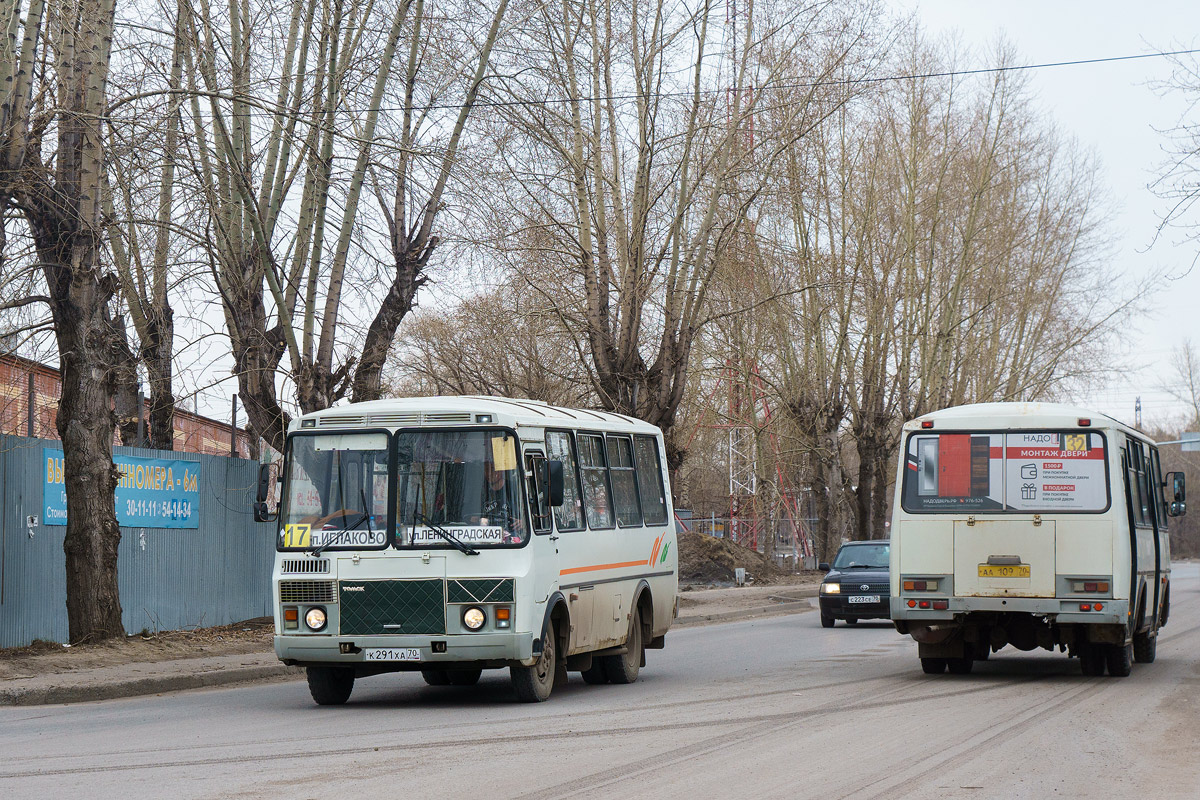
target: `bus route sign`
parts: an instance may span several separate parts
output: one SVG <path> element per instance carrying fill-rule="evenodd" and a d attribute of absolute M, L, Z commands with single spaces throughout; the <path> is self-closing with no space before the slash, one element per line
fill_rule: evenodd
<path fill-rule="evenodd" d="M 199 487 L 201 464 L 195 461 L 143 458 L 114 455 L 113 460 L 121 474 L 115 494 L 117 520 L 121 527 L 194 529 L 199 527 Z M 48 525 L 67 525 L 67 509 L 63 467 L 63 451 L 51 448 L 43 448 L 43 524 Z"/>

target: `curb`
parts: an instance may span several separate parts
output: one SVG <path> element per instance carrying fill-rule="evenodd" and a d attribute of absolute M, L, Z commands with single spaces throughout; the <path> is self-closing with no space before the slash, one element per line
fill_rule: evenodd
<path fill-rule="evenodd" d="M 0 689 L 0 706 L 28 706 L 75 703 L 114 699 L 248 682 L 256 682 L 303 675 L 303 669 L 276 664 L 215 670 L 200 673 L 167 675 L 104 683 L 17 689 Z"/>
<path fill-rule="evenodd" d="M 739 611 L 714 614 L 682 616 L 677 618 L 671 626 L 683 628 L 701 626 L 707 624 L 731 622 L 763 617 L 770 617 L 808 612 L 814 609 L 807 599 L 805 600 L 777 603 L 770 606 L 756 607 Z"/>

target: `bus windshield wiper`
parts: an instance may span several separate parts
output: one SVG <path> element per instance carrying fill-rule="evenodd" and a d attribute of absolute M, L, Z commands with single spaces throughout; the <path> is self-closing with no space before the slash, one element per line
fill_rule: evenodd
<path fill-rule="evenodd" d="M 434 523 L 427 517 L 419 512 L 414 512 L 414 522 L 419 522 L 438 535 L 462 552 L 467 555 L 479 555 L 479 551 L 471 547 L 463 542 L 447 530 Z"/>
<path fill-rule="evenodd" d="M 341 530 L 336 532 L 324 543 L 314 548 L 310 551 L 311 555 L 316 556 L 321 554 L 325 549 L 338 542 L 350 531 L 355 529 L 347 524 L 348 520 L 343 510 L 342 519 L 345 527 Z M 356 512 L 361 515 L 362 519 L 355 517 L 354 526 L 358 526 L 365 518 L 369 531 L 371 528 L 369 518 L 369 514 L 365 512 Z"/>

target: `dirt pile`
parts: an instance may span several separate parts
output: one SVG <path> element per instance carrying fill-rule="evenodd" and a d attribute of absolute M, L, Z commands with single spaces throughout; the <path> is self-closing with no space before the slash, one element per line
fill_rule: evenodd
<path fill-rule="evenodd" d="M 679 561 L 679 580 L 681 585 L 696 584 L 702 585 L 729 584 L 734 582 L 736 567 L 746 568 L 747 579 L 759 584 L 776 583 L 792 578 L 792 574 L 775 566 L 762 554 L 724 539 L 686 531 L 678 533 Z"/>

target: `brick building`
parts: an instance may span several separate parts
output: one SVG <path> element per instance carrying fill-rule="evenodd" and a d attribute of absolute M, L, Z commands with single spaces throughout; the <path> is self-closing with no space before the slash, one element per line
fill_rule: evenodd
<path fill-rule="evenodd" d="M 0 433 L 51 439 L 58 439 L 55 421 L 61 388 L 59 371 L 42 363 L 9 354 L 0 354 Z M 229 422 L 223 422 L 176 408 L 174 419 L 175 451 L 230 455 L 231 426 Z M 242 458 L 250 458 L 250 433 L 240 427 L 237 431 L 237 451 Z M 142 411 L 148 416 L 149 405 L 147 401 Z M 121 444 L 116 437 L 113 444 Z"/>

